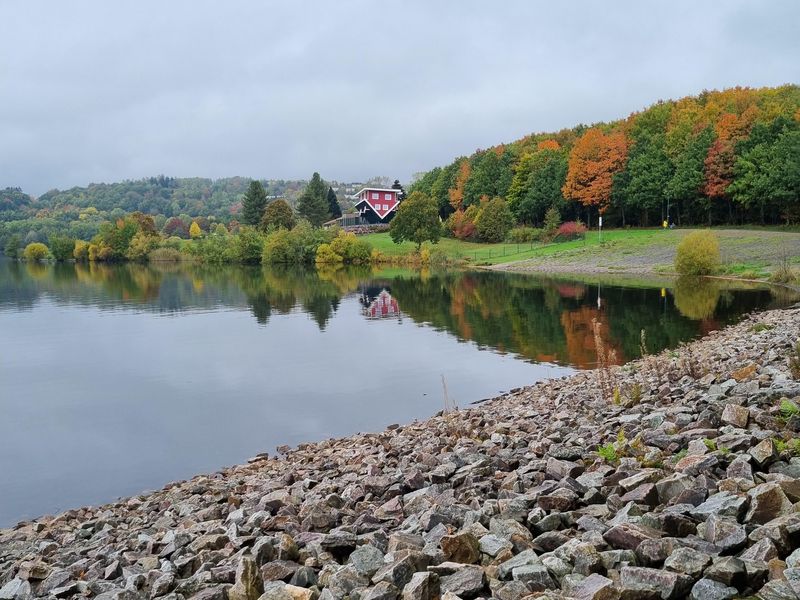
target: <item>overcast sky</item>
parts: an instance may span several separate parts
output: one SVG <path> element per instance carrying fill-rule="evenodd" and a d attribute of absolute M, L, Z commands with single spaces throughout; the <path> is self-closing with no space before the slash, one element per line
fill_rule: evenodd
<path fill-rule="evenodd" d="M 657 100 L 737 85 L 760 86 L 800 82 L 800 1 L 580 1 L 331 1 L 323 2 L 94 0 L 0 0 L 0 187 L 18 186 L 35 195 L 52 188 L 156 175 L 221 177 L 236 175 L 266 178 L 308 178 L 315 169 L 325 178 L 348 181 L 383 175 L 408 181 L 413 173 L 449 162 L 456 156 L 530 133 L 622 117 Z"/>

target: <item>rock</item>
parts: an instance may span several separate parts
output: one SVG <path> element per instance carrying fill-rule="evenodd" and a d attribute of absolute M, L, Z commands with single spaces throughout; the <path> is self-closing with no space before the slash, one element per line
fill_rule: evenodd
<path fill-rule="evenodd" d="M 571 591 L 570 596 L 576 600 L 615 600 L 619 597 L 619 593 L 615 588 L 612 580 L 597 574 L 591 574 L 581 582 Z"/>
<path fill-rule="evenodd" d="M 526 550 L 504 562 L 499 565 L 498 572 L 500 579 L 506 579 L 511 577 L 513 569 L 517 567 L 531 565 L 541 565 L 542 563 L 537 554 L 532 550 Z"/>
<path fill-rule="evenodd" d="M 478 561 L 481 553 L 479 540 L 469 532 L 464 532 L 454 535 L 444 536 L 441 540 L 440 544 L 446 558 L 452 561 L 461 563 L 472 564 Z"/>
<path fill-rule="evenodd" d="M 780 580 L 770 581 L 759 590 L 756 596 L 759 600 L 797 600 L 798 597 L 786 581 Z"/>
<path fill-rule="evenodd" d="M 731 517 L 736 520 L 742 516 L 747 508 L 748 502 L 747 498 L 730 492 L 721 492 L 711 496 L 704 502 L 689 512 L 694 518 L 703 520 L 712 514 L 721 517 Z"/>
<path fill-rule="evenodd" d="M 763 467 L 774 461 L 778 455 L 774 442 L 771 438 L 767 438 L 750 449 L 749 452 L 756 464 Z"/>
<path fill-rule="evenodd" d="M 249 557 L 241 557 L 236 571 L 235 582 L 228 592 L 228 600 L 257 600 L 264 591 L 261 575 L 255 561 Z"/>
<path fill-rule="evenodd" d="M 711 563 L 711 556 L 705 553 L 686 547 L 682 548 L 678 548 L 667 557 L 664 563 L 665 568 L 676 572 L 683 573 L 695 579 L 696 579 L 702 574 L 704 569 Z"/>
<path fill-rule="evenodd" d="M 728 586 L 739 588 L 743 588 L 746 582 L 747 574 L 744 562 L 740 559 L 735 557 L 728 556 L 715 558 L 712 565 L 705 570 L 704 575 L 705 577 L 722 583 Z"/>
<path fill-rule="evenodd" d="M 270 581 L 285 580 L 289 579 L 300 567 L 298 563 L 292 561 L 280 560 L 265 563 L 261 568 L 261 575 L 264 582 Z"/>
<path fill-rule="evenodd" d="M 603 539 L 613 548 L 635 550 L 643 540 L 659 538 L 661 534 L 657 531 L 644 526 L 637 525 L 632 523 L 624 523 L 615 526 L 610 529 L 603 535 Z"/>
<path fill-rule="evenodd" d="M 169 593 L 173 588 L 175 584 L 175 576 L 171 573 L 165 573 L 156 578 L 151 587 L 150 599 L 163 596 Z"/>
<path fill-rule="evenodd" d="M 264 585 L 264 591 L 258 600 L 295 600 L 294 598 L 287 589 L 287 584 L 280 582 L 269 582 Z"/>
<path fill-rule="evenodd" d="M 749 416 L 749 410 L 745 407 L 730 403 L 725 405 L 721 417 L 722 421 L 735 427 L 743 429 L 747 427 Z"/>
<path fill-rule="evenodd" d="M 527 565 L 518 567 L 512 569 L 512 579 L 524 582 L 529 589 L 534 592 L 539 592 L 550 589 L 556 589 L 556 584 L 550 575 L 547 567 L 543 565 Z"/>
<path fill-rule="evenodd" d="M 362 600 L 396 600 L 399 596 L 399 590 L 389 582 L 384 581 L 379 583 L 368 591 L 366 595 L 362 596 Z"/>
<path fill-rule="evenodd" d="M 488 534 L 481 537 L 479 541 L 479 545 L 480 551 L 493 557 L 497 556 L 500 553 L 505 550 L 510 550 L 513 546 L 508 540 L 500 536 L 493 534 Z"/>
<path fill-rule="evenodd" d="M 703 578 L 696 582 L 692 588 L 689 596 L 690 600 L 728 600 L 734 598 L 738 595 L 738 590 L 733 587 L 727 586 L 721 582 L 706 578 Z"/>
<path fill-rule="evenodd" d="M 359 547 L 351 553 L 348 559 L 348 563 L 352 565 L 358 573 L 370 578 L 384 565 L 384 556 L 382 552 L 374 546 L 370 544 L 366 544 Z"/>
<path fill-rule="evenodd" d="M 24 600 L 32 597 L 31 587 L 29 583 L 19 578 L 14 578 L 7 582 L 0 590 L 0 600 Z"/>
<path fill-rule="evenodd" d="M 465 598 L 471 598 L 478 594 L 483 588 L 485 584 L 485 575 L 483 569 L 478 566 L 464 566 L 450 575 L 445 576 L 440 579 L 441 592 L 445 594 L 449 592 Z"/>
<path fill-rule="evenodd" d="M 386 581 L 392 584 L 399 589 L 400 589 L 409 582 L 416 569 L 416 565 L 410 555 L 394 561 L 381 567 L 372 577 L 372 582 L 376 584 L 382 581 Z"/>
<path fill-rule="evenodd" d="M 764 524 L 778 517 L 789 514 L 794 510 L 792 504 L 786 496 L 779 484 L 773 482 L 758 485 L 747 492 L 750 499 L 750 507 L 745 517 L 745 521 Z"/>
<path fill-rule="evenodd" d="M 314 600 L 316 594 L 314 590 L 289 584 L 286 584 L 283 589 L 286 594 L 293 600 Z"/>
<path fill-rule="evenodd" d="M 722 552 L 729 552 L 740 548 L 746 544 L 747 536 L 744 526 L 740 525 L 733 519 L 720 517 L 716 515 L 711 515 L 706 521 L 698 526 L 698 533 L 702 538 L 718 547 Z"/>
<path fill-rule="evenodd" d="M 623 567 L 620 571 L 619 589 L 622 600 L 629 599 L 660 598 L 664 600 L 677 600 L 686 596 L 690 589 L 692 581 L 689 577 L 681 574 L 655 569 L 640 567 Z"/>
<path fill-rule="evenodd" d="M 426 572 L 418 572 L 413 575 L 411 579 L 404 587 L 402 591 L 402 600 L 436 600 L 440 594 L 439 576 L 434 573 Z"/>

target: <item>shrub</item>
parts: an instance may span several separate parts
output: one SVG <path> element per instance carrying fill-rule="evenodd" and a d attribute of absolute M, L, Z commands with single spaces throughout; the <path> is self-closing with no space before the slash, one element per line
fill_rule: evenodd
<path fill-rule="evenodd" d="M 159 247 L 160 239 L 159 237 L 140 231 L 134 235 L 126 252 L 126 257 L 128 260 L 142 262 L 147 260 L 150 253 Z"/>
<path fill-rule="evenodd" d="M 555 238 L 561 241 L 566 241 L 578 239 L 583 237 L 588 229 L 580 221 L 571 221 L 560 224 L 556 232 Z"/>
<path fill-rule="evenodd" d="M 475 234 L 475 225 L 472 218 L 477 210 L 473 211 L 469 217 L 466 212 L 459 209 L 450 215 L 446 222 L 447 228 L 452 236 L 461 240 L 468 240 L 474 238 Z M 468 211 L 472 209 L 472 206 Z"/>
<path fill-rule="evenodd" d="M 50 252 L 48 248 L 45 244 L 39 242 L 35 242 L 27 245 L 24 250 L 23 256 L 26 260 L 37 261 L 44 260 L 50 257 Z"/>
<path fill-rule="evenodd" d="M 189 251 L 203 263 L 212 264 L 218 264 L 228 262 L 235 262 L 239 260 L 234 245 L 233 240 L 227 236 L 215 235 L 211 235 L 196 241 L 189 246 Z M 165 245 L 165 249 L 172 249 L 180 253 L 179 248 L 174 248 Z"/>
<path fill-rule="evenodd" d="M 353 233 L 348 233 L 341 230 L 337 236 L 330 243 L 330 247 L 333 252 L 341 257 L 344 263 L 361 264 L 368 263 L 370 259 L 371 245 L 367 242 L 359 238 Z M 319 261 L 319 249 L 316 256 L 316 260 Z"/>
<path fill-rule="evenodd" d="M 509 233 L 507 238 L 510 243 L 529 243 L 538 241 L 542 238 L 543 230 L 536 228 L 524 226 L 520 226 L 512 229 Z"/>
<path fill-rule="evenodd" d="M 50 250 L 54 259 L 61 262 L 69 260 L 73 258 L 73 253 L 75 245 L 75 239 L 65 236 L 51 236 L 49 241 L 50 245 Z"/>
<path fill-rule="evenodd" d="M 602 458 L 607 462 L 611 464 L 615 464 L 619 459 L 616 449 L 613 443 L 610 442 L 600 447 L 599 446 L 597 453 Z"/>
<path fill-rule="evenodd" d="M 561 216 L 559 211 L 555 206 L 551 206 L 546 212 L 544 218 L 544 223 L 543 227 L 545 235 L 549 238 L 554 237 L 561 223 Z"/>
<path fill-rule="evenodd" d="M 327 243 L 323 243 L 317 249 L 315 262 L 318 264 L 340 264 L 344 262 L 342 256 L 333 250 L 332 245 Z"/>
<path fill-rule="evenodd" d="M 709 275 L 718 271 L 721 263 L 720 258 L 719 242 L 716 234 L 708 230 L 690 232 L 678 245 L 675 261 L 675 270 L 682 275 Z"/>
<path fill-rule="evenodd" d="M 262 235 L 252 228 L 242 228 L 235 240 L 233 257 L 239 262 L 245 264 L 258 264 L 262 259 L 262 255 L 265 241 Z"/>
<path fill-rule="evenodd" d="M 481 204 L 480 208 L 475 220 L 475 225 L 478 236 L 483 241 L 493 243 L 502 242 L 506 237 L 514 224 L 514 217 L 507 203 L 501 198 L 497 197 Z"/>
<path fill-rule="evenodd" d="M 183 260 L 183 255 L 179 250 L 169 247 L 162 247 L 151 251 L 148 255 L 148 260 L 151 262 L 177 262 Z"/>
<path fill-rule="evenodd" d="M 263 264 L 290 264 L 299 262 L 299 249 L 297 245 L 295 237 L 288 230 L 281 228 L 268 235 L 263 248 L 262 257 Z"/>

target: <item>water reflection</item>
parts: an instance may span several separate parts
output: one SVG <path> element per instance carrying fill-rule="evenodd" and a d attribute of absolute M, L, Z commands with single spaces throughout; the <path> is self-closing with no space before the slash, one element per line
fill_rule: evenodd
<path fill-rule="evenodd" d="M 342 269 L 316 270 L 202 266 L 190 265 L 28 264 L 0 261 L 0 308 L 31 309 L 44 294 L 63 304 L 98 306 L 105 310 L 132 309 L 171 314 L 193 311 L 248 307 L 258 324 L 268 325 L 272 316 L 302 311 L 323 331 L 334 317 L 344 296 L 357 295 L 365 317 L 399 317 L 401 313 L 415 321 L 500 352 L 513 352 L 535 362 L 552 362 L 584 368 L 592 367 L 596 361 L 592 321 L 599 321 L 602 335 L 620 363 L 639 356 L 640 332 L 644 328 L 650 352 L 670 347 L 727 324 L 748 311 L 787 303 L 794 298 L 775 298 L 767 288 L 756 286 L 734 288 L 727 282 L 700 280 L 677 280 L 671 288 L 586 283 L 489 272 L 420 273 L 401 270 Z"/>

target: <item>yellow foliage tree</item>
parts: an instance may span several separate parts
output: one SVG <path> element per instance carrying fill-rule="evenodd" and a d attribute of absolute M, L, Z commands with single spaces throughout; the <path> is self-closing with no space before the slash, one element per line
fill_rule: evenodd
<path fill-rule="evenodd" d="M 193 221 L 189 229 L 189 234 L 192 239 L 197 239 L 202 236 L 202 232 L 197 222 Z"/>

